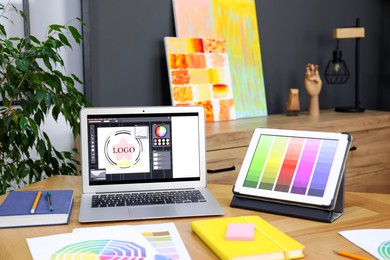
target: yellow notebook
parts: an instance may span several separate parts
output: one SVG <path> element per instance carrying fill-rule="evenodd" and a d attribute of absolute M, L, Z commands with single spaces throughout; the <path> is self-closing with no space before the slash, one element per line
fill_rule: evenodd
<path fill-rule="evenodd" d="M 221 259 L 291 259 L 302 258 L 304 246 L 289 236 L 258 216 L 239 216 L 241 217 L 223 218 L 217 218 L 195 221 L 191 222 L 191 227 L 194 233 Z M 251 223 L 255 225 L 254 239 L 250 241 L 225 240 L 225 236 L 228 225 L 232 223 L 236 223 L 240 224 Z"/>

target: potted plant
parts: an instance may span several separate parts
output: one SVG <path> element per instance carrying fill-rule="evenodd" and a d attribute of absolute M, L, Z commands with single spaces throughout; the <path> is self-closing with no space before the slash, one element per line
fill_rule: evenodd
<path fill-rule="evenodd" d="M 40 128 L 47 116 L 51 115 L 56 121 L 61 115 L 70 127 L 75 137 L 79 134 L 79 110 L 88 103 L 83 94 L 78 91 L 75 86 L 76 82 L 82 83 L 76 75 L 66 75 L 57 68 L 64 68 L 64 63 L 59 52 L 63 47 L 72 48 L 69 39 L 73 38 L 76 43 L 80 44 L 82 37 L 78 30 L 70 25 L 60 25 L 54 24 L 49 26 L 46 39 L 42 41 L 31 35 L 27 37 L 8 37 L 4 25 L 0 23 L 0 160 L 0 194 L 4 193 L 19 187 L 56 174 L 73 175 L 77 174 L 77 161 L 75 155 L 76 150 L 68 151 L 59 151 L 53 146 L 48 134 Z M 11 4 L 4 5 L 0 4 L 0 18 L 9 19 L 4 15 L 10 10 L 17 12 L 26 20 L 24 13 Z M 82 23 L 81 19 L 75 18 Z"/>

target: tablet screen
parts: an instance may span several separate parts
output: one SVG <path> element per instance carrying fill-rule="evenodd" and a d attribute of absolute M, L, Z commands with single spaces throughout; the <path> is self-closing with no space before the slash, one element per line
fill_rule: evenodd
<path fill-rule="evenodd" d="M 256 129 L 253 136 L 246 155 L 235 186 L 235 192 L 264 198 L 275 199 L 324 206 L 329 206 L 332 202 L 344 171 L 346 155 L 348 154 L 350 142 L 349 141 L 349 134 L 268 129 Z"/>

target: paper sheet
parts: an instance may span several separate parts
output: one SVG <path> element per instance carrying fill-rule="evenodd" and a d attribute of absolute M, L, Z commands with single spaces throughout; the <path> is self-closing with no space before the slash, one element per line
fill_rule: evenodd
<path fill-rule="evenodd" d="M 160 224 L 132 225 L 108 226 L 73 229 L 73 233 L 67 233 L 49 236 L 33 238 L 28 238 L 27 241 L 33 259 L 45 260 L 48 259 L 67 259 L 70 257 L 82 257 L 90 259 L 92 257 L 105 257 L 105 259 L 118 259 L 114 257 L 123 257 L 120 259 L 168 259 L 172 260 L 185 259 L 183 260 L 191 259 L 187 250 L 174 223 L 164 223 Z"/>
<path fill-rule="evenodd" d="M 390 229 L 362 229 L 358 230 L 353 230 L 343 231 L 339 232 L 339 234 L 369 253 L 378 259 L 385 260 L 390 260 Z"/>
<path fill-rule="evenodd" d="M 143 235 L 146 239 L 155 249 L 159 255 L 164 255 L 167 259 L 176 260 L 182 260 L 191 259 L 187 250 L 174 223 L 164 223 L 160 224 L 156 224 L 134 225 L 130 226 L 135 228 L 139 233 Z M 110 227 L 96 227 L 94 228 L 82 228 L 74 229 L 72 233 L 77 233 L 81 232 L 88 233 L 92 230 L 97 230 L 98 232 L 106 228 L 109 230 Z"/>

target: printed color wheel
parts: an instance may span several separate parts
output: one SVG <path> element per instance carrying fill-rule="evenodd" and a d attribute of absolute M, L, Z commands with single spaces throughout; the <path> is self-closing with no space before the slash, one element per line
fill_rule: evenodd
<path fill-rule="evenodd" d="M 384 242 L 379 246 L 378 251 L 378 252 L 382 258 L 383 257 L 385 259 L 390 259 L 390 241 L 386 241 Z"/>
<path fill-rule="evenodd" d="M 145 248 L 134 243 L 129 241 L 111 240 L 88 240 L 90 241 L 85 241 L 68 245 L 59 250 L 51 256 L 52 260 L 56 259 L 60 260 L 71 259 L 77 260 L 86 259 L 98 259 L 102 260 L 115 259 L 120 259 L 127 260 L 134 259 L 136 260 L 145 259 L 146 255 Z"/>

